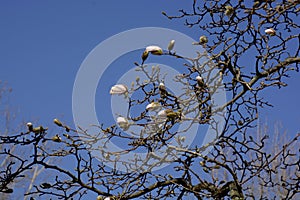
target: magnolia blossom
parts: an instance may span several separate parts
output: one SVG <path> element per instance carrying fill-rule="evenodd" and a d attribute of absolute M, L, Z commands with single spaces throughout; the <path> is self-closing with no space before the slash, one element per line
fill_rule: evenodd
<path fill-rule="evenodd" d="M 166 87 L 165 87 L 164 83 L 160 82 L 162 83 L 160 83 L 158 88 L 160 89 L 158 90 L 165 91 L 166 91 Z"/>
<path fill-rule="evenodd" d="M 128 93 L 128 89 L 126 85 L 120 84 L 116 84 L 118 85 L 113 85 L 115 86 L 111 87 L 110 94 L 112 95 L 116 95 L 114 94 L 120 95 Z"/>
<path fill-rule="evenodd" d="M 119 126 L 121 128 L 125 131 L 129 129 L 130 125 L 127 119 L 123 117 L 118 117 L 117 119 L 117 123 Z"/>
<path fill-rule="evenodd" d="M 202 77 L 198 75 L 196 78 L 197 82 L 200 87 L 203 87 L 204 86 L 204 82 Z"/>
<path fill-rule="evenodd" d="M 151 103 L 146 106 L 146 110 L 154 111 L 160 108 L 161 107 L 160 103 L 156 102 L 153 102 Z"/>
<path fill-rule="evenodd" d="M 162 55 L 163 53 L 162 47 L 161 49 L 159 46 L 150 46 L 146 47 L 146 48 L 142 55 L 142 61 L 143 61 L 142 65 L 148 57 L 149 53 L 151 53 L 155 55 Z"/>
<path fill-rule="evenodd" d="M 30 122 L 29 122 L 25 125 L 28 127 L 32 127 L 34 125 Z"/>
<path fill-rule="evenodd" d="M 167 91 L 165 86 L 164 83 L 160 83 L 158 87 L 159 91 L 160 94 L 162 98 L 165 98 L 166 94 L 167 96 Z"/>
<path fill-rule="evenodd" d="M 171 40 L 168 45 L 168 49 L 169 51 L 173 50 L 175 44 L 175 40 Z"/>
<path fill-rule="evenodd" d="M 29 122 L 25 125 L 27 126 L 29 131 L 32 131 L 33 129 L 33 124 L 30 122 Z"/>
<path fill-rule="evenodd" d="M 196 78 L 197 81 L 203 81 L 203 78 L 202 77 L 198 75 Z"/>
<path fill-rule="evenodd" d="M 155 55 L 162 55 L 163 53 L 162 47 L 161 49 L 159 46 L 150 46 L 146 47 L 146 48 L 145 52 L 149 52 Z"/>
<path fill-rule="evenodd" d="M 175 112 L 171 109 L 166 109 L 159 111 L 157 115 L 157 116 L 162 118 L 172 116 Z"/>
<path fill-rule="evenodd" d="M 167 112 L 164 108 L 164 110 L 159 111 L 157 115 L 159 118 L 166 118 L 167 116 Z"/>
<path fill-rule="evenodd" d="M 272 28 L 268 28 L 270 29 L 266 29 L 265 32 L 267 34 L 271 36 L 272 36 L 276 35 L 276 31 Z"/>

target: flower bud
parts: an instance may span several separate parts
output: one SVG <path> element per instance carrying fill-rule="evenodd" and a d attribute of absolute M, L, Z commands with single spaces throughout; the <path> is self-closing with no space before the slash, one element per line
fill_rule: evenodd
<path fill-rule="evenodd" d="M 200 36 L 199 41 L 200 44 L 206 44 L 208 42 L 208 38 L 207 37 L 203 35 L 204 36 Z"/>
<path fill-rule="evenodd" d="M 174 119 L 178 117 L 178 113 L 175 112 L 171 109 L 166 109 L 159 111 L 157 115 L 158 117 L 162 119 L 166 118 L 174 120 Z"/>
<path fill-rule="evenodd" d="M 63 133 L 65 134 L 62 135 L 68 139 L 71 139 L 71 136 L 68 134 Z"/>
<path fill-rule="evenodd" d="M 52 137 L 52 141 L 57 142 L 61 142 L 62 140 L 60 136 L 58 135 L 54 135 L 56 136 Z"/>
<path fill-rule="evenodd" d="M 159 87 L 158 87 L 160 91 L 166 91 L 166 87 L 165 87 L 164 83 L 161 82 L 159 85 Z"/>
<path fill-rule="evenodd" d="M 157 102 L 153 102 L 151 103 L 146 106 L 146 110 L 153 111 L 154 111 L 160 108 L 161 107 L 160 103 Z"/>
<path fill-rule="evenodd" d="M 178 113 L 173 111 L 174 110 L 168 109 L 165 110 L 166 114 L 166 115 L 169 120 L 174 120 L 178 117 Z"/>
<path fill-rule="evenodd" d="M 225 5 L 225 15 L 230 16 L 234 13 L 234 8 L 231 6 L 227 5 L 226 7 Z"/>
<path fill-rule="evenodd" d="M 158 55 L 162 55 L 163 53 L 162 47 L 161 49 L 159 46 L 149 46 L 147 47 L 146 48 L 145 52 L 150 52 L 151 54 Z"/>
<path fill-rule="evenodd" d="M 129 129 L 130 125 L 127 119 L 123 117 L 118 117 L 117 119 L 117 123 L 121 129 L 123 129 L 125 131 Z"/>
<path fill-rule="evenodd" d="M 97 196 L 96 200 L 103 200 L 102 196 L 98 195 L 100 196 Z"/>
<path fill-rule="evenodd" d="M 202 77 L 201 76 L 197 76 L 196 79 L 199 86 L 202 87 L 204 86 L 204 82 Z"/>
<path fill-rule="evenodd" d="M 33 124 L 30 122 L 29 122 L 25 125 L 27 126 L 29 131 L 32 131 L 33 129 Z"/>
<path fill-rule="evenodd" d="M 51 188 L 51 184 L 47 183 L 43 183 L 39 186 L 42 187 L 40 188 L 47 189 Z"/>
<path fill-rule="evenodd" d="M 164 84 L 165 83 L 160 83 L 158 87 L 160 94 L 162 98 L 165 98 L 167 93 L 166 88 Z"/>
<path fill-rule="evenodd" d="M 167 113 L 166 110 L 162 110 L 158 112 L 157 116 L 160 118 L 166 118 L 167 117 Z"/>
<path fill-rule="evenodd" d="M 205 166 L 206 162 L 204 161 L 200 161 L 200 163 L 198 163 L 202 166 Z"/>
<path fill-rule="evenodd" d="M 143 63 L 148 57 L 149 53 L 148 51 L 144 51 L 142 55 L 142 59 Z"/>
<path fill-rule="evenodd" d="M 265 32 L 267 34 L 271 36 L 272 36 L 276 35 L 276 31 L 272 28 L 268 28 L 270 29 L 266 29 Z"/>
<path fill-rule="evenodd" d="M 36 133 L 36 134 L 44 132 L 46 129 L 45 129 L 41 126 L 33 128 L 32 127 L 32 132 Z"/>
<path fill-rule="evenodd" d="M 64 127 L 66 131 L 66 132 L 70 132 L 71 128 L 68 126 L 64 126 Z"/>
<path fill-rule="evenodd" d="M 140 80 L 140 77 L 138 75 L 136 78 L 136 79 L 137 84 Z"/>
<path fill-rule="evenodd" d="M 242 126 L 243 125 L 243 121 L 239 120 L 238 123 L 239 126 Z"/>
<path fill-rule="evenodd" d="M 61 122 L 56 118 L 52 121 L 56 124 L 56 125 L 61 127 L 62 126 L 63 126 Z"/>
<path fill-rule="evenodd" d="M 168 50 L 171 51 L 173 50 L 175 44 L 175 40 L 171 40 L 168 45 Z"/>
<path fill-rule="evenodd" d="M 111 87 L 110 94 L 112 95 L 116 95 L 114 94 L 120 95 L 128 93 L 128 91 L 127 86 L 126 86 L 122 84 L 116 84 L 118 85 L 113 85 L 115 86 Z"/>

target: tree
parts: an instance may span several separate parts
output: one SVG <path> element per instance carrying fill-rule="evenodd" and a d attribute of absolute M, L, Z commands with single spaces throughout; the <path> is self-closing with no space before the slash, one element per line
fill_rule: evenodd
<path fill-rule="evenodd" d="M 16 118 L 17 114 L 13 107 L 11 106 L 10 101 L 10 96 L 12 89 L 6 85 L 8 84 L 0 81 L 0 87 L 1 85 L 0 94 L 0 113 L 3 118 L 1 121 L 1 135 L 3 138 L 15 133 L 19 132 L 24 129 L 23 124 L 25 123 L 21 123 L 18 125 L 16 125 Z M 18 188 L 19 193 L 12 196 L 11 192 L 13 192 L 8 188 L 2 188 L 2 192 L 1 199 L 15 199 L 13 198 L 22 199 L 27 199 L 26 197 L 24 198 L 24 193 L 29 192 L 32 188 L 35 181 L 43 169 L 40 166 L 36 165 L 22 174 L 19 178 L 14 180 L 14 182 L 10 184 L 13 188 Z M 7 144 L 1 143 L 1 161 L 0 168 L 3 169 L 15 162 L 14 159 L 2 152 L 9 148 L 11 154 L 21 155 L 25 155 L 29 157 L 31 153 L 29 148 L 23 148 L 19 145 L 14 145 L 14 143 Z M 2 174 L 7 172 L 2 172 Z"/>
<path fill-rule="evenodd" d="M 264 198 L 274 198 L 276 197 L 281 199 L 285 199 L 290 189 L 286 189 L 284 182 L 290 178 L 288 177 L 293 177 L 296 172 L 297 174 L 297 168 L 293 168 L 285 169 L 282 165 L 282 161 L 280 155 L 273 160 L 269 167 L 275 172 L 272 177 L 275 183 L 273 187 L 258 187 L 257 181 L 261 181 L 255 178 L 251 179 L 252 185 L 248 188 L 252 190 L 252 193 L 255 199 Z M 257 134 L 252 137 L 259 138 L 257 139 L 264 137 L 264 135 L 268 135 L 269 137 L 264 147 L 269 154 L 274 155 L 278 154 L 283 146 L 288 143 L 289 137 L 286 131 L 282 130 L 282 127 L 280 123 L 276 123 L 273 127 L 269 127 L 268 124 L 262 124 L 258 130 Z M 291 152 L 297 152 L 297 143 L 293 143 L 290 147 Z M 287 159 L 289 163 L 297 162 L 297 157 L 290 157 Z M 294 198 L 298 198 L 296 194 Z"/>
<path fill-rule="evenodd" d="M 270 87 L 286 87 L 284 80 L 293 71 L 298 71 L 300 59 L 299 54 L 299 1 L 233 1 L 194 1 L 191 11 L 180 10 L 180 15 L 172 16 L 162 13 L 170 19 L 184 19 L 187 27 L 199 27 L 199 41 L 193 44 L 205 49 L 205 52 L 200 52 L 193 58 L 178 54 L 173 50 L 175 41 L 171 41 L 167 52 L 157 46 L 150 46 L 142 53 L 142 61 L 136 63 L 136 69 L 146 76 L 147 80 L 141 80 L 137 77 L 131 88 L 118 84 L 111 89 L 111 94 L 124 95 L 128 102 L 129 107 L 127 116 L 119 116 L 116 124 L 97 127 L 97 134 L 92 134 L 90 130 L 71 127 L 55 118 L 54 123 L 61 128 L 62 132 L 56 135 L 49 135 L 47 128 L 28 123 L 26 131 L 13 135 L 0 137 L 3 148 L 2 154 L 12 160 L 1 169 L 1 192 L 15 192 L 10 184 L 36 165 L 44 167 L 43 175 L 54 174 L 45 182 L 37 183 L 32 190 L 24 195 L 34 197 L 53 197 L 61 199 L 84 199 L 95 193 L 98 199 L 181 199 L 192 197 L 200 199 L 249 199 L 253 198 L 266 199 L 295 199 L 300 196 L 299 181 L 299 151 L 292 146 L 298 144 L 299 134 L 274 151 L 267 147 L 268 135 L 254 136 L 259 107 L 270 106 L 269 102 L 259 97 L 261 93 Z M 175 77 L 175 81 L 182 86 L 181 94 L 173 94 L 168 88 L 158 66 L 148 66 L 147 61 L 152 56 L 170 57 L 181 61 L 185 71 Z M 210 140 L 206 145 L 196 144 L 188 146 L 185 141 L 193 132 L 191 127 L 198 124 L 205 126 L 210 125 Z M 32 152 L 31 156 L 19 155 L 5 147 L 11 145 L 15 145 L 28 149 Z M 122 141 L 123 151 L 112 151 L 106 147 L 112 139 Z M 122 155 L 139 151 L 145 152 L 145 157 L 136 156 L 128 160 L 122 160 Z M 218 105 L 214 96 L 223 92 L 227 93 L 227 100 Z M 62 158 L 69 163 L 57 165 L 54 161 Z M 271 190 L 275 186 L 284 191 L 279 195 Z M 162 165 L 168 165 L 166 170 L 155 170 Z M 283 170 L 291 176 L 278 176 Z M 253 187 L 253 181 L 256 188 L 266 192 L 258 193 Z M 138 97 L 129 96 L 134 92 L 139 92 Z M 90 152 L 98 152 L 99 158 Z"/>

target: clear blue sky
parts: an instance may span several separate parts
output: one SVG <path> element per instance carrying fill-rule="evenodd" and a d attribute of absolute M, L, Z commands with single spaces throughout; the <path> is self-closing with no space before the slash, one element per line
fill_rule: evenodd
<path fill-rule="evenodd" d="M 164 10 L 175 15 L 180 8 L 191 8 L 192 0 L 188 1 L 155 0 L 147 1 L 136 0 L 120 1 L 73 0 L 35 1 L 31 0 L 25 1 L 12 1 L 0 1 L 0 80 L 7 81 L 14 91 L 10 99 L 12 105 L 19 110 L 19 119 L 30 120 L 38 119 L 41 123 L 49 126 L 54 118 L 58 116 L 68 123 L 72 123 L 72 91 L 76 73 L 84 59 L 92 49 L 102 41 L 118 33 L 129 29 L 150 26 L 169 28 L 180 31 L 196 39 L 200 36 L 195 29 L 189 29 L 183 26 L 183 21 L 170 21 L 160 14 Z M 292 134 L 299 130 L 300 116 L 298 100 L 300 96 L 298 88 L 300 84 L 299 74 L 294 73 L 292 79 L 288 80 L 289 87 L 280 90 L 270 89 L 264 94 L 275 107 L 263 111 L 260 117 L 261 120 L 269 119 L 270 126 L 277 121 L 282 121 L 284 128 Z"/>

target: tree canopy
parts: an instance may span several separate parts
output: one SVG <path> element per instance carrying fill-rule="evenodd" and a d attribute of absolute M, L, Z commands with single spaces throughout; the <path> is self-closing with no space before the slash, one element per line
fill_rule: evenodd
<path fill-rule="evenodd" d="M 0 178 L 0 190 L 3 194 L 16 192 L 13 184 L 27 176 L 33 176 L 32 169 L 37 166 L 43 168 L 30 190 L 23 195 L 33 198 L 84 199 L 96 194 L 98 200 L 103 199 L 182 199 L 190 197 L 197 199 L 296 199 L 300 197 L 300 165 L 298 132 L 289 140 L 276 144 L 273 150 L 268 141 L 271 136 L 256 129 L 259 108 L 272 105 L 260 95 L 269 87 L 287 87 L 285 80 L 294 72 L 298 72 L 300 60 L 299 54 L 300 48 L 299 22 L 300 4 L 299 0 L 263 1 L 193 0 L 193 6 L 188 10 L 179 10 L 178 15 L 169 15 L 167 10 L 161 13 L 170 20 L 183 20 L 187 28 L 197 28 L 200 40 L 190 44 L 200 48 L 193 58 L 176 52 L 176 40 L 171 40 L 167 47 L 150 45 L 143 51 L 135 64 L 135 70 L 147 78 L 134 77 L 132 85 L 115 84 L 110 91 L 110 95 L 122 95 L 128 104 L 128 116 L 118 116 L 115 124 L 102 124 L 98 127 L 92 127 L 93 133 L 77 124 L 73 127 L 54 118 L 55 127 L 48 128 L 29 122 L 19 134 L 14 134 L 0 135 L 2 164 Z M 174 82 L 179 85 L 180 94 L 174 93 L 170 90 L 160 66 L 151 66 L 147 63 L 154 56 L 158 58 L 168 57 L 182 63 L 183 72 L 174 76 Z M 199 137 L 208 127 L 210 140 L 204 145 L 199 141 Z M 109 146 L 110 141 L 121 141 L 122 151 L 113 151 Z M 138 156 L 125 160 L 121 157 L 131 152 L 143 152 L 143 156 Z M 193 135 L 197 139 L 188 145 L 186 140 Z M 192 127 L 200 125 L 204 129 L 198 130 Z M 61 132 L 52 135 L 50 129 Z M 19 154 L 25 149 L 27 153 Z"/>

